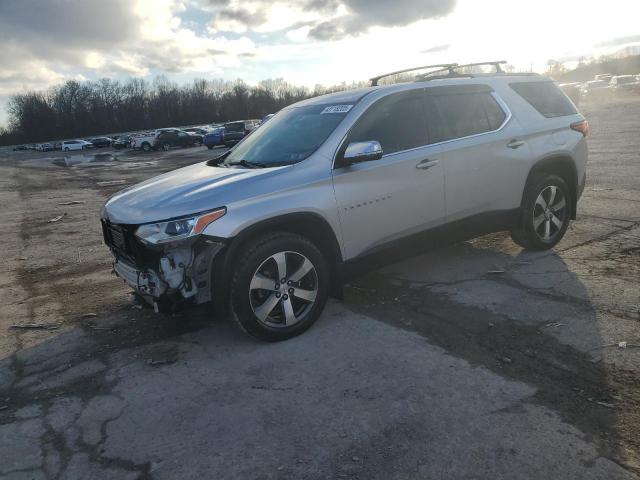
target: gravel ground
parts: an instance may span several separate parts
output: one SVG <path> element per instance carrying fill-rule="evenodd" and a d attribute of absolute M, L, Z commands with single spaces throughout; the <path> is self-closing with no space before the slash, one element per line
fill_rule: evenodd
<path fill-rule="evenodd" d="M 587 187 L 579 206 L 578 218 L 553 252 L 524 253 L 503 234 L 491 235 L 404 260 L 373 272 L 347 285 L 345 302 L 331 301 L 324 315 L 307 334 L 280 344 L 263 344 L 247 338 L 203 307 L 163 317 L 135 304 L 123 283 L 110 274 L 110 256 L 102 244 L 98 214 L 109 194 L 152 175 L 215 156 L 203 147 L 150 154 L 136 152 L 90 159 L 74 154 L 75 166 L 63 166 L 59 153 L 0 153 L 0 239 L 5 253 L 0 284 L 0 435 L 0 478 L 52 478 L 399 479 L 450 478 L 524 479 L 540 478 L 631 479 L 640 474 L 640 236 L 640 101 L 582 107 L 592 126 Z M 43 324 L 52 329 L 12 329 L 12 325 Z"/>

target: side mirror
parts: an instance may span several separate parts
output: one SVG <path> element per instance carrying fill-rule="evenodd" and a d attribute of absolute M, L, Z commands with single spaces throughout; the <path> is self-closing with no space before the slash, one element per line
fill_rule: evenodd
<path fill-rule="evenodd" d="M 356 163 L 381 159 L 383 155 L 382 147 L 378 141 L 363 141 L 361 142 L 353 142 L 348 145 L 344 153 L 342 165 L 345 166 Z"/>

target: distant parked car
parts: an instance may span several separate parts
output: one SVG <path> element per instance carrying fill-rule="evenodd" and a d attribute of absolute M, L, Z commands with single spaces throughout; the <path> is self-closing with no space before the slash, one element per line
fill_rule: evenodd
<path fill-rule="evenodd" d="M 13 151 L 23 151 L 28 150 L 28 147 L 25 145 L 17 145 L 13 147 Z"/>
<path fill-rule="evenodd" d="M 79 150 L 83 150 L 91 148 L 94 148 L 93 144 L 84 140 L 66 140 L 68 141 L 63 141 L 61 146 L 63 151 Z"/>
<path fill-rule="evenodd" d="M 224 146 L 231 147 L 240 141 L 254 129 L 258 126 L 259 122 L 258 120 L 249 120 L 245 121 L 239 121 L 226 123 L 224 126 Z"/>
<path fill-rule="evenodd" d="M 597 74 L 599 75 L 595 75 L 594 80 L 601 80 L 609 83 L 613 76 L 613 74 Z"/>
<path fill-rule="evenodd" d="M 106 147 L 110 147 L 112 143 L 112 139 L 107 137 L 95 137 L 88 140 L 89 143 L 93 144 L 94 147 L 99 148 Z"/>
<path fill-rule="evenodd" d="M 162 128 L 151 132 L 147 132 L 133 136 L 131 142 L 131 148 L 137 149 L 141 149 L 146 152 L 151 151 L 154 147 L 155 141 L 157 137 L 161 134 L 165 132 L 179 132 L 182 130 L 175 128 Z"/>
<path fill-rule="evenodd" d="M 224 145 L 224 127 L 218 127 L 208 133 L 204 136 L 203 141 L 204 145 L 211 149 L 215 147 Z"/>
<path fill-rule="evenodd" d="M 113 140 L 112 146 L 117 149 L 127 148 L 131 148 L 132 135 L 121 135 L 121 136 L 115 137 L 114 142 Z"/>
<path fill-rule="evenodd" d="M 37 144 L 35 150 L 44 152 L 53 150 L 53 145 L 50 143 L 39 143 L 41 144 Z"/>
<path fill-rule="evenodd" d="M 572 101 L 575 105 L 579 104 L 581 93 L 581 88 L 582 84 L 579 82 L 568 83 L 560 84 L 559 86 L 563 91 Z"/>
<path fill-rule="evenodd" d="M 202 136 L 191 134 L 184 131 L 166 131 L 161 133 L 156 137 L 152 148 L 156 150 L 159 149 L 168 150 L 172 147 L 179 146 L 183 147 L 196 146 L 200 146 L 202 143 Z"/>
<path fill-rule="evenodd" d="M 611 90 L 609 87 L 609 82 L 605 80 L 593 80 L 585 83 L 582 87 L 581 93 L 584 100 L 595 101 L 603 100 L 609 98 L 611 94 Z"/>
<path fill-rule="evenodd" d="M 211 131 L 202 127 L 191 127 L 183 130 L 185 132 L 192 134 L 203 136 L 210 132 Z"/>
<path fill-rule="evenodd" d="M 640 83 L 635 75 L 621 75 L 612 77 L 610 82 L 610 86 L 616 95 L 622 95 L 635 94 L 640 93 Z"/>

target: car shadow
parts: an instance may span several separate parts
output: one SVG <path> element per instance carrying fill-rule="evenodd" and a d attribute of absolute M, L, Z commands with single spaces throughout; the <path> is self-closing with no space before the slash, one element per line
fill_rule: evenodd
<path fill-rule="evenodd" d="M 450 354 L 503 376 L 535 387 L 536 392 L 530 400 L 558 413 L 563 421 L 578 428 L 598 444 L 603 455 L 637 471 L 640 466 L 637 455 L 640 445 L 637 436 L 635 407 L 638 397 L 638 383 L 630 372 L 619 369 L 606 358 L 607 348 L 602 332 L 602 316 L 589 299 L 589 293 L 577 274 L 573 272 L 560 255 L 553 252 L 522 252 L 499 235 L 494 243 L 491 236 L 431 251 L 422 255 L 402 259 L 403 255 L 397 252 L 394 264 L 379 268 L 352 281 L 345 289 L 345 303 L 351 309 L 394 326 L 418 333 L 430 343 L 443 348 Z"/>

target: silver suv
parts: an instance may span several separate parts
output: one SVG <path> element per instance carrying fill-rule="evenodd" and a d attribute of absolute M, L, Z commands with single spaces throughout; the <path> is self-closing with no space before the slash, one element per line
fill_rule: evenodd
<path fill-rule="evenodd" d="M 105 242 L 115 254 L 114 271 L 158 309 L 171 307 L 177 301 L 212 302 L 218 315 L 228 312 L 247 333 L 265 340 L 282 340 L 303 333 L 319 317 L 329 294 L 340 295 L 342 283 L 353 267 L 388 256 L 394 246 L 404 253 L 422 250 L 443 239 L 452 242 L 495 231 L 510 231 L 514 242 L 529 250 L 551 249 L 563 237 L 585 184 L 588 124 L 565 94 L 549 79 L 535 74 L 505 74 L 497 66 L 496 74 L 462 74 L 456 64 L 411 82 L 342 92 L 305 100 L 284 109 L 221 157 L 158 176 L 115 194 L 104 206 L 102 221 Z"/>

